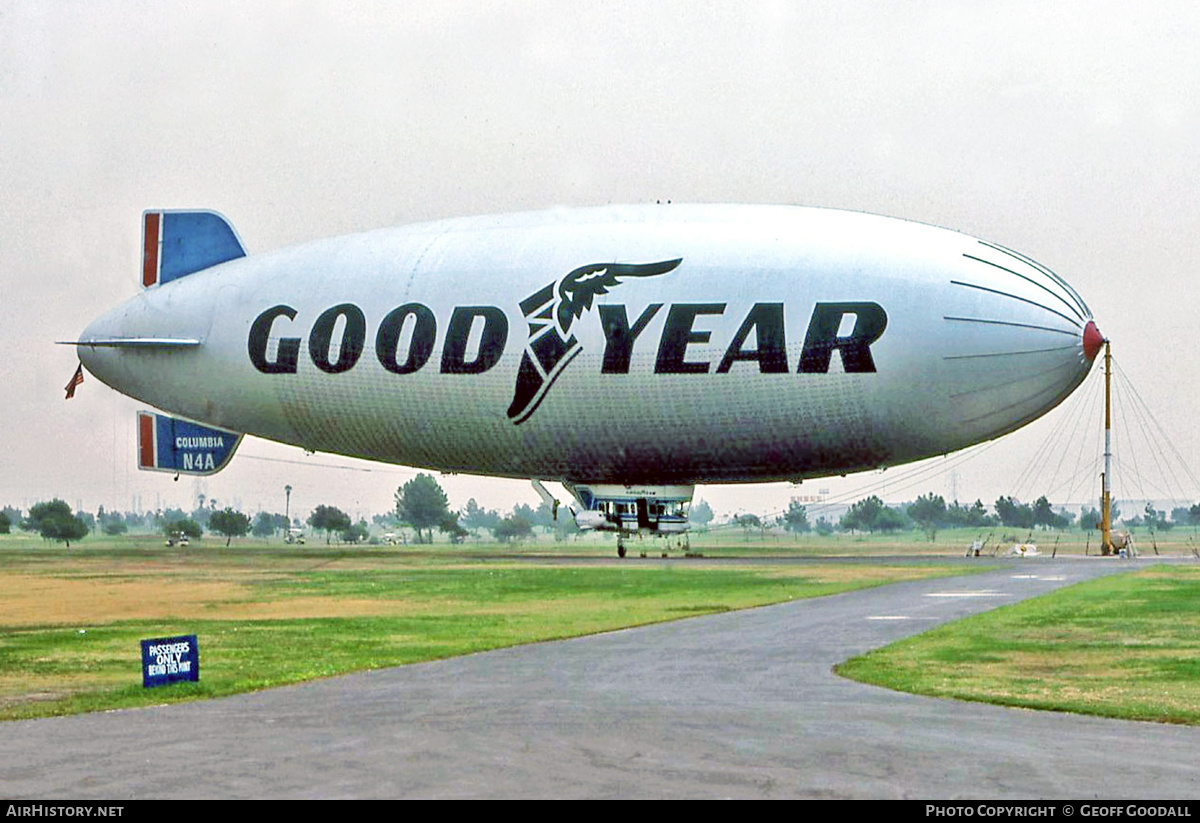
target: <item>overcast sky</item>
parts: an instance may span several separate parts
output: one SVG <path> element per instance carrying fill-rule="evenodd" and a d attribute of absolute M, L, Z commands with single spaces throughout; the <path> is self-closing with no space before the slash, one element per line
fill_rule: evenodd
<path fill-rule="evenodd" d="M 1086 298 L 1114 353 L 1186 461 L 1200 467 L 1196 414 L 1200 370 L 1191 347 L 1199 302 L 1195 270 L 1200 232 L 1200 7 L 1188 2 L 738 2 L 280 3 L 6 0 L 0 7 L 0 279 L 4 287 L 0 397 L 0 503 L 22 507 L 56 495 L 87 509 L 190 505 L 197 491 L 247 511 L 283 509 L 283 485 L 292 484 L 294 513 L 328 502 L 364 516 L 391 508 L 394 489 L 416 473 L 247 439 L 230 469 L 201 483 L 134 469 L 134 413 L 139 406 L 90 378 L 68 403 L 62 389 L 78 363 L 73 349 L 52 341 L 76 339 L 89 320 L 138 291 L 140 216 L 143 208 L 213 208 L 230 218 L 250 253 L 352 231 L 464 214 L 655 200 L 800 204 L 855 209 L 938 224 L 1016 248 L 1059 272 Z M 927 491 L 989 502 L 1012 488 L 1036 457 L 1065 406 L 981 455 L 912 489 L 880 487 L 886 499 L 905 500 Z M 792 495 L 880 482 L 878 474 L 842 481 L 699 489 L 718 512 L 780 510 Z M 492 509 L 538 501 L 527 483 L 456 476 L 441 479 L 455 508 L 473 496 Z"/>

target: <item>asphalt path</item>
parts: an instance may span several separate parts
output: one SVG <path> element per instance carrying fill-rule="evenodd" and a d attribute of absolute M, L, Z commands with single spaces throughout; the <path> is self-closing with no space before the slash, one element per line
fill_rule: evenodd
<path fill-rule="evenodd" d="M 900 694 L 838 678 L 830 670 L 839 661 L 940 623 L 1135 565 L 1125 560 L 1009 560 L 1001 570 L 955 578 L 905 583 L 821 598 L 338 678 L 206 702 L 0 724 L 0 796 L 13 799 L 258 798 L 753 798 L 1187 799 L 1200 797 L 1200 729 L 1019 710 Z"/>

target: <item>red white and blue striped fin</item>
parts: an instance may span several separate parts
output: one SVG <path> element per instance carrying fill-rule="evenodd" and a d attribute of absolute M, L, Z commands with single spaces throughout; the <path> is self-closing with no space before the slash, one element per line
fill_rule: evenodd
<path fill-rule="evenodd" d="M 243 436 L 239 433 L 210 427 L 150 411 L 138 411 L 138 466 L 140 470 L 171 472 L 175 474 L 208 475 L 216 473 L 228 464 Z"/>
<path fill-rule="evenodd" d="M 149 210 L 143 213 L 143 251 L 142 286 L 148 289 L 225 262 L 245 256 L 243 245 L 229 221 L 215 211 Z"/>

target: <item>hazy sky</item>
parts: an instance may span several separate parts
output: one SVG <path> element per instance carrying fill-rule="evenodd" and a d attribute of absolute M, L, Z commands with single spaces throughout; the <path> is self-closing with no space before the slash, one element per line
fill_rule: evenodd
<path fill-rule="evenodd" d="M 73 349 L 52 342 L 75 339 L 90 319 L 138 291 L 140 216 L 143 208 L 214 208 L 231 219 L 250 253 L 358 230 L 453 215 L 653 200 L 784 203 L 849 208 L 943 225 L 1020 250 L 1059 272 L 1085 297 L 1119 361 L 1187 461 L 1200 467 L 1195 411 L 1200 379 L 1192 344 L 1199 301 L 1194 269 L 1200 238 L 1200 7 L 1188 2 L 752 2 L 302 3 L 5 0 L 0 9 L 0 282 L 4 287 L 0 397 L 0 504 L 27 505 L 56 495 L 87 509 L 190 504 L 198 489 L 223 504 L 283 510 L 283 485 L 294 485 L 293 512 L 329 502 L 364 516 L 391 508 L 394 489 L 416 473 L 247 439 L 230 469 L 203 482 L 135 471 L 134 402 L 90 378 L 69 403 L 61 391 L 78 362 Z M 885 498 L 910 499 L 925 491 L 990 502 L 1018 481 L 1065 407 L 956 469 L 912 490 L 882 488 Z M 880 481 L 879 474 L 843 481 L 699 489 L 717 511 L 778 511 L 790 496 Z M 457 476 L 441 479 L 455 508 L 473 496 L 494 509 L 538 500 L 527 483 Z"/>

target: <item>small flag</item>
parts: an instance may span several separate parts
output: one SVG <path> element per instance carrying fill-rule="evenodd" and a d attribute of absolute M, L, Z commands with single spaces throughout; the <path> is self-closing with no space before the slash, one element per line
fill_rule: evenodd
<path fill-rule="evenodd" d="M 74 396 L 76 388 L 84 382 L 82 370 L 82 364 L 80 363 L 76 371 L 71 379 L 65 387 L 66 396 L 65 399 L 70 399 Z"/>

